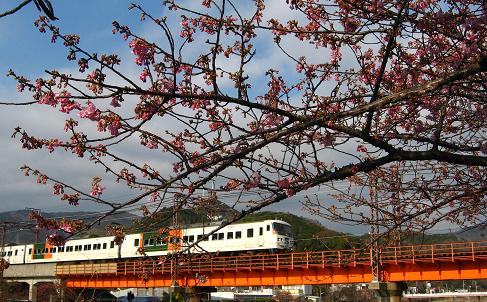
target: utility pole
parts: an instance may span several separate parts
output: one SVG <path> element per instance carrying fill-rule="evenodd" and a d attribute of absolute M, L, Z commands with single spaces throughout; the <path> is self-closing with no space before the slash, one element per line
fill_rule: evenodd
<path fill-rule="evenodd" d="M 401 201 L 402 183 L 403 179 L 401 174 L 400 173 L 401 171 L 399 162 L 398 164 L 397 162 L 396 167 L 397 186 L 396 195 L 397 202 L 394 206 L 395 221 L 396 224 L 400 220 L 396 218 L 401 216 L 401 212 L 399 208 L 401 205 Z M 395 245 L 401 245 L 401 240 L 402 242 L 401 235 L 402 237 L 401 225 L 399 224 L 400 225 L 396 225 L 394 242 Z"/>
<path fill-rule="evenodd" d="M 39 239 L 39 233 L 40 229 L 38 225 L 36 224 L 34 232 L 35 232 L 35 243 L 38 243 Z M 37 213 L 40 217 L 41 213 L 41 209 L 33 208 L 26 207 L 25 210 L 29 210 L 29 211 Z"/>
<path fill-rule="evenodd" d="M 3 265 L 5 260 L 4 259 L 5 248 L 6 238 L 6 225 L 5 221 L 2 225 L 2 229 L 1 233 L 2 233 L 1 241 L 0 254 L 0 258 L 2 262 L 2 266 L 0 269 L 0 301 L 5 301 L 3 300 L 7 298 L 5 294 L 6 288 L 4 285 L 4 269 Z"/>
<path fill-rule="evenodd" d="M 178 216 L 178 211 L 177 209 L 180 201 L 180 197 L 179 193 L 174 195 L 174 200 L 172 212 L 172 235 L 169 237 L 172 242 L 168 242 L 173 245 L 180 246 L 181 242 L 180 241 L 182 237 L 181 231 L 179 227 Z M 178 271 L 178 256 L 179 251 L 175 250 L 171 255 L 171 264 L 172 262 L 171 269 L 172 267 L 171 274 L 171 285 L 172 291 L 170 291 L 170 302 L 172 302 L 172 297 L 175 292 L 178 285 L 177 281 Z"/>
<path fill-rule="evenodd" d="M 378 205 L 377 186 L 377 179 L 370 179 L 374 176 L 369 173 L 370 198 L 372 206 L 371 207 L 371 234 L 370 232 L 371 245 L 370 250 L 372 274 L 372 282 L 380 282 L 380 266 L 379 238 L 379 228 L 378 224 L 379 216 L 378 210 L 379 204 Z"/>

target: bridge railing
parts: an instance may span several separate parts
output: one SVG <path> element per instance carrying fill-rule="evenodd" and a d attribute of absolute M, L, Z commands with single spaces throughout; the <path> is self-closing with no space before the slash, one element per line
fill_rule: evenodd
<path fill-rule="evenodd" d="M 351 249 L 347 250 L 337 250 L 298 252 L 278 254 L 244 255 L 236 256 L 215 256 L 204 254 L 198 254 L 179 256 L 175 262 L 164 256 L 159 259 L 131 260 L 109 263 L 93 263 L 89 262 L 78 264 L 58 264 L 56 268 L 56 274 L 60 276 L 96 274 L 131 275 L 137 275 L 146 273 L 157 274 L 171 274 L 176 268 L 179 273 L 199 273 L 221 271 L 267 270 L 320 268 L 365 265 L 371 265 L 371 254 L 369 249 Z M 481 258 L 487 258 L 487 240 L 477 242 L 461 242 L 426 245 L 415 245 L 383 247 L 380 251 L 380 261 L 384 264 L 468 260 L 474 261 Z"/>
<path fill-rule="evenodd" d="M 422 245 L 394 246 L 381 248 L 380 257 L 382 263 L 414 262 L 418 261 L 427 262 L 443 261 L 448 260 L 452 261 L 459 260 L 474 260 L 478 258 L 487 258 L 487 241 L 479 241 L 475 242 L 458 242 Z"/>

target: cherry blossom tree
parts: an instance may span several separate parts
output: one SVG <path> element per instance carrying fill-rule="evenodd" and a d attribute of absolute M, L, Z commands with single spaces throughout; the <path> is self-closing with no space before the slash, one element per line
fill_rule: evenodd
<path fill-rule="evenodd" d="M 57 18 L 55 17 L 53 8 L 51 2 L 48 0 L 24 0 L 16 6 L 10 9 L 3 12 L 0 12 L 0 18 L 10 15 L 11 15 L 17 12 L 27 5 L 32 2 L 36 5 L 37 9 L 45 14 L 52 20 L 56 20 Z"/>
<path fill-rule="evenodd" d="M 484 222 L 486 207 L 487 148 L 486 135 L 487 7 L 483 1 L 392 0 L 386 1 L 364 0 L 286 0 L 286 12 L 275 15 L 266 7 L 267 1 L 205 0 L 197 5 L 192 1 L 164 1 L 164 16 L 158 17 L 135 3 L 129 7 L 155 28 L 158 35 L 145 36 L 123 24 L 113 21 L 113 33 L 125 40 L 133 55 L 129 62 L 117 54 L 94 54 L 83 47 L 79 35 L 65 33 L 43 16 L 35 23 L 39 31 L 50 35 L 53 43 L 64 43 L 68 59 L 77 65 L 78 72 L 70 74 L 52 70 L 43 78 L 28 79 L 13 71 L 8 74 L 18 82 L 18 90 L 32 93 L 33 99 L 23 105 L 48 106 L 67 115 L 58 137 L 36 137 L 35 130 L 18 128 L 13 133 L 25 149 L 71 152 L 73 157 L 86 158 L 107 172 L 90 178 L 91 192 L 82 191 L 80 185 L 49 177 L 49 171 L 39 171 L 34 167 L 23 166 L 24 174 L 36 176 L 39 183 L 52 186 L 54 195 L 74 206 L 89 201 L 104 205 L 110 209 L 101 219 L 125 208 L 143 204 L 145 213 L 156 212 L 173 199 L 178 209 L 211 204 L 215 199 L 200 197 L 204 189 L 240 210 L 231 221 L 287 199 L 298 201 L 312 213 L 329 219 L 358 224 L 377 223 L 390 230 L 402 226 L 418 229 L 428 228 L 441 221 L 470 225 Z M 127 200 L 108 200 L 106 186 L 114 181 L 137 191 L 138 195 Z M 165 162 L 144 160 L 119 151 L 122 145 L 163 157 Z M 89 226 L 76 221 L 71 227 L 66 220 L 61 223 L 45 224 L 75 231 Z M 136 67 L 139 74 L 126 74 L 121 67 L 128 64 Z M 334 201 L 316 191 L 330 187 Z M 378 212 L 374 222 L 368 214 L 370 206 Z M 273 64 L 271 55 L 279 56 L 279 64 Z M 369 199 L 374 191 L 377 198 Z"/>

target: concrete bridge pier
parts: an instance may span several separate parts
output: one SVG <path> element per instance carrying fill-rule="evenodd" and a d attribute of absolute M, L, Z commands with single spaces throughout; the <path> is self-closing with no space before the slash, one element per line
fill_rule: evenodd
<path fill-rule="evenodd" d="M 378 295 L 378 302 L 401 302 L 402 294 L 407 288 L 407 284 L 404 282 L 373 282 L 369 284 L 369 289 L 376 291 Z"/>
<path fill-rule="evenodd" d="M 35 280 L 30 280 L 26 282 L 29 286 L 29 301 L 36 302 L 37 300 L 37 283 L 39 283 Z"/>

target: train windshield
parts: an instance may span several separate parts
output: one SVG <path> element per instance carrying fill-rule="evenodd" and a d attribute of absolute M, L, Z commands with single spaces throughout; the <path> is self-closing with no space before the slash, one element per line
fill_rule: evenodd
<path fill-rule="evenodd" d="M 290 226 L 288 225 L 283 224 L 279 223 L 273 223 L 273 229 L 280 235 L 291 237 L 293 237 L 293 234 Z"/>

